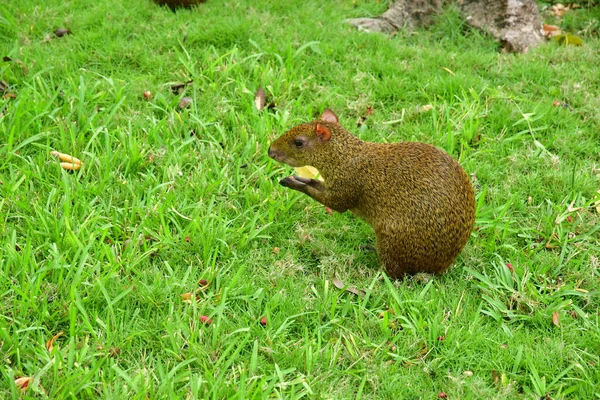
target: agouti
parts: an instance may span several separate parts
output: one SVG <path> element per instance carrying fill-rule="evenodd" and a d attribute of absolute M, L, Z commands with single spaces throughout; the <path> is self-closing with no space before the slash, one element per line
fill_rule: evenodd
<path fill-rule="evenodd" d="M 157 4 L 162 5 L 166 5 L 170 7 L 170 8 L 174 10 L 179 7 L 189 8 L 190 7 L 194 5 L 203 3 L 207 0 L 154 0 Z"/>
<path fill-rule="evenodd" d="M 338 212 L 350 211 L 372 225 L 375 231 L 379 258 L 389 276 L 396 279 L 416 272 L 439 273 L 447 269 L 464 247 L 474 226 L 475 210 L 474 192 L 468 176 L 456 160 L 441 150 L 429 144 L 416 142 L 407 142 L 388 144 L 365 142 L 352 135 L 338 123 L 338 117 L 330 110 L 326 109 L 318 120 L 294 127 L 272 143 L 267 154 L 275 160 L 296 167 L 309 165 L 318 169 L 324 181 L 293 176 L 282 179 L 279 184 L 306 194 L 326 206 Z"/>

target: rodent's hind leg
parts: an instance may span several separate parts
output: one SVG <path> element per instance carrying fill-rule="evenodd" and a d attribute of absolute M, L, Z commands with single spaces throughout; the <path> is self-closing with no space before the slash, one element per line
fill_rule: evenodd
<path fill-rule="evenodd" d="M 404 249 L 399 245 L 399 241 L 397 237 L 393 237 L 382 233 L 376 233 L 376 247 L 380 262 L 388 276 L 393 279 L 401 279 L 416 272 L 406 260 L 407 255 Z"/>

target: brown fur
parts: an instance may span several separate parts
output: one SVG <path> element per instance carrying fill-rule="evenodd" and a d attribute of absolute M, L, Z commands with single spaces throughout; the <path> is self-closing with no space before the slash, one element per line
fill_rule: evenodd
<path fill-rule="evenodd" d="M 352 135 L 337 123 L 337 116 L 327 109 L 320 120 L 294 127 L 272 143 L 268 155 L 278 161 L 297 167 L 310 165 L 318 169 L 325 182 L 296 177 L 285 177 L 280 184 L 304 193 L 328 207 L 340 212 L 349 210 L 372 225 L 376 234 L 378 255 L 388 275 L 394 279 L 419 272 L 438 273 L 447 269 L 462 250 L 469 238 L 474 225 L 475 211 L 474 193 L 469 178 L 458 162 L 446 153 L 431 145 L 417 142 L 386 144 L 364 142 Z M 302 144 L 300 148 L 295 143 L 299 140 Z"/>

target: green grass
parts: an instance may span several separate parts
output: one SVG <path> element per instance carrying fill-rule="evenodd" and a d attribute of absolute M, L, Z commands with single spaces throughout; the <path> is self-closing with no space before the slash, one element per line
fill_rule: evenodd
<path fill-rule="evenodd" d="M 210 1 L 195 10 L 172 12 L 146 1 L 14 0 L 0 6 L 0 55 L 23 61 L 28 73 L 16 62 L 0 63 L 0 76 L 17 96 L 0 100 L 0 398 L 8 398 L 364 398 L 437 398 L 440 391 L 452 398 L 600 398 L 600 218 L 593 205 L 600 182 L 600 77 L 598 25 L 599 8 L 571 12 L 561 23 L 586 41 L 584 47 L 562 47 L 550 42 L 526 55 L 501 54 L 492 39 L 465 26 L 451 9 L 429 30 L 388 36 L 358 32 L 343 23 L 343 19 L 378 14 L 385 10 L 385 1 Z M 454 267 L 445 275 L 390 282 L 380 271 L 375 254 L 361 249 L 375 240 L 370 227 L 349 214 L 327 214 L 322 206 L 276 183 L 292 169 L 272 162 L 266 155 L 269 142 L 292 126 L 310 119 L 326 106 L 335 110 L 345 126 L 367 141 L 421 140 L 448 150 L 474 178 L 478 204 L 476 230 Z M 73 154 L 85 163 L 81 172 L 67 173 L 49 153 L 53 150 Z M 277 107 L 270 112 L 255 111 L 253 97 L 260 84 Z M 332 286 L 333 275 L 368 292 L 363 299 Z M 35 377 L 24 393 L 12 383 L 17 376 Z M 194 79 L 182 94 L 174 95 L 169 85 Z M 67 26 L 74 34 L 56 39 L 53 30 Z M 186 111 L 176 106 L 184 95 L 194 99 Z M 355 124 L 371 105 L 373 113 L 359 129 Z M 186 304 L 180 295 L 197 291 L 197 300 Z M 45 342 L 62 330 L 50 353 Z M 200 322 L 202 314 L 213 319 L 211 326 Z M 434 107 L 426 113 L 416 111 L 427 103 Z M 566 102 L 571 108 L 553 106 L 553 101 Z M 141 95 L 148 89 L 154 96 L 148 101 Z M 201 291 L 200 278 L 210 283 Z"/>

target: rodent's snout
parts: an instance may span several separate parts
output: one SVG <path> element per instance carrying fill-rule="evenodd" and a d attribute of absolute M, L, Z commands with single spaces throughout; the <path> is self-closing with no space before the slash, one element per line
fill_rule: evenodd
<path fill-rule="evenodd" d="M 270 147 L 269 146 L 268 152 L 268 156 L 273 159 L 277 160 L 277 157 L 279 153 L 275 150 L 274 150 Z"/>

